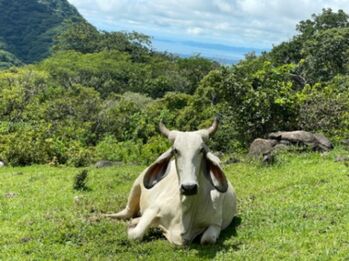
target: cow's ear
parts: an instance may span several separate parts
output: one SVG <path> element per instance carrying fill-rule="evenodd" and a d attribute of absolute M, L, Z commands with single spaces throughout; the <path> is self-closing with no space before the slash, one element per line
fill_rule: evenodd
<path fill-rule="evenodd" d="M 226 192 L 228 188 L 228 183 L 224 173 L 220 166 L 220 160 L 215 155 L 210 152 L 206 152 L 206 167 L 205 174 L 208 179 L 215 188 L 217 190 L 222 193 Z"/>
<path fill-rule="evenodd" d="M 143 184 L 145 188 L 149 189 L 151 188 L 166 176 L 168 172 L 167 169 L 169 163 L 173 154 L 173 150 L 169 149 L 164 153 L 153 163 L 148 167 L 144 176 L 143 180 Z"/>

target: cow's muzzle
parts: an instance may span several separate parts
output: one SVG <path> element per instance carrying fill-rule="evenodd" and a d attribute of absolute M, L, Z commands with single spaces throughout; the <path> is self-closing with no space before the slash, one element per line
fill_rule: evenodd
<path fill-rule="evenodd" d="M 180 190 L 181 194 L 186 195 L 193 195 L 197 194 L 198 189 L 198 185 L 196 184 L 182 184 L 180 188 Z"/>

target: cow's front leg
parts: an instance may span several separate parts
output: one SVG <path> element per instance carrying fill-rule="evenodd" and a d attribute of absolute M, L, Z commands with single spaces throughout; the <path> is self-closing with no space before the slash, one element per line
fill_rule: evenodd
<path fill-rule="evenodd" d="M 128 224 L 128 228 L 135 228 L 139 222 L 141 218 L 142 217 L 139 217 L 131 219 L 129 223 Z"/>
<path fill-rule="evenodd" d="M 137 225 L 134 227 L 131 225 L 128 230 L 128 238 L 131 240 L 142 240 L 144 235 L 153 223 L 158 213 L 158 211 L 154 209 L 147 209 L 139 219 Z"/>
<path fill-rule="evenodd" d="M 205 231 L 202 236 L 200 242 L 202 244 L 214 244 L 219 236 L 221 229 L 221 227 L 217 225 L 210 225 Z"/>

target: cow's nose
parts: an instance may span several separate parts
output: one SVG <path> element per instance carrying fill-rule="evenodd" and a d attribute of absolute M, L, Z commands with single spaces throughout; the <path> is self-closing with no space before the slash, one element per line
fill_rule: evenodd
<path fill-rule="evenodd" d="M 197 192 L 198 188 L 197 184 L 182 184 L 180 190 L 182 194 L 187 195 L 195 195 Z"/>

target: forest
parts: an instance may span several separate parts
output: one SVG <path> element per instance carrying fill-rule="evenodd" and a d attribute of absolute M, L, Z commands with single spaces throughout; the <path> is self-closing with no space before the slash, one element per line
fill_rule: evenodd
<path fill-rule="evenodd" d="M 50 163 L 56 165 L 86 166 L 100 159 L 132 163 L 149 163 L 168 147 L 168 141 L 158 133 L 158 124 L 162 119 L 170 129 L 192 130 L 210 125 L 213 118 L 218 115 L 221 122 L 220 128 L 209 145 L 213 150 L 228 153 L 244 152 L 254 138 L 264 137 L 272 131 L 287 130 L 302 130 L 323 133 L 335 143 L 349 136 L 349 16 L 342 10 L 323 9 L 321 13 L 312 15 L 309 19 L 301 21 L 296 25 L 297 34 L 290 39 L 257 56 L 249 52 L 242 61 L 230 66 L 222 65 L 198 55 L 183 59 L 173 54 L 153 51 L 151 37 L 135 32 L 101 32 L 83 19 L 65 24 L 65 29 L 56 33 L 48 57 L 32 64 L 29 58 L 19 60 L 10 53 L 0 50 L 0 60 L 14 58 L 16 66 L 4 66 L 0 74 L 0 158 L 9 164 L 15 166 Z"/>

